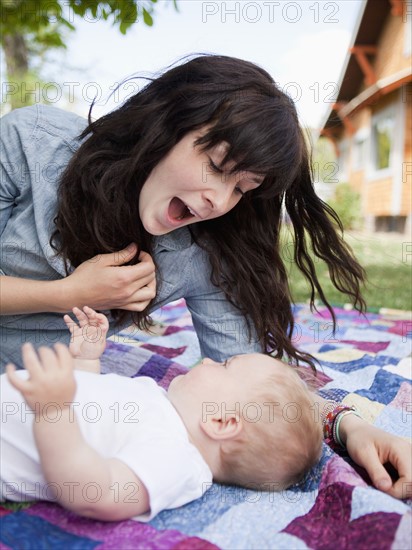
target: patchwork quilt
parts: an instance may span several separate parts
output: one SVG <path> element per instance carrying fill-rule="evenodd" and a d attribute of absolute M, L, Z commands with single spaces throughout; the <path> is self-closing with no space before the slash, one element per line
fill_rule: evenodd
<path fill-rule="evenodd" d="M 7 549 L 135 549 L 193 550 L 276 549 L 378 549 L 406 550 L 412 548 L 412 484 L 405 484 L 403 501 L 397 500 L 372 488 L 365 472 L 352 464 L 347 455 L 337 453 L 324 443 L 322 458 L 302 483 L 280 493 L 265 493 L 215 484 L 198 500 L 175 510 L 162 512 L 148 524 L 131 521 L 108 523 L 81 518 L 53 503 L 39 502 L 24 505 L 18 510 L 7 505 L 1 508 L 0 549 Z M 405 438 L 412 437 L 411 345 L 412 319 L 406 314 L 391 312 L 369 313 L 362 317 L 355 311 L 337 308 L 338 329 L 333 335 L 330 313 L 323 307 L 312 313 L 306 305 L 297 305 L 294 312 L 296 321 L 294 338 L 298 347 L 313 354 L 320 362 L 319 372 L 320 392 L 325 398 L 341 400 L 357 407 L 365 418 L 378 427 Z M 128 329 L 111 339 L 103 357 L 103 373 L 115 371 L 130 377 L 145 375 L 153 378 L 166 389 L 172 378 L 196 364 L 200 358 L 198 343 L 185 302 L 181 300 L 163 308 L 154 315 L 156 324 L 151 334 Z"/>

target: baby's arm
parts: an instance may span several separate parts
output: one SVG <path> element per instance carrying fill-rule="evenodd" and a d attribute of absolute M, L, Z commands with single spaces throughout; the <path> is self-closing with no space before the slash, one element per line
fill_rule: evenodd
<path fill-rule="evenodd" d="M 75 369 L 93 372 L 100 373 L 100 358 L 106 346 L 106 336 L 109 328 L 109 324 L 106 316 L 102 313 L 98 313 L 88 306 L 84 306 L 83 311 L 75 306 L 72 310 L 77 319 L 79 324 L 72 320 L 70 316 L 66 314 L 63 318 L 71 334 L 71 339 L 69 349 L 75 360 Z"/>
<path fill-rule="evenodd" d="M 22 352 L 24 364 L 30 376 L 26 381 L 16 374 L 13 364 L 7 365 L 7 374 L 12 385 L 22 393 L 27 403 L 35 413 L 34 434 L 44 476 L 51 488 L 55 488 L 56 499 L 65 507 L 81 515 L 105 521 L 118 521 L 142 514 L 148 511 L 150 507 L 148 494 L 146 488 L 132 470 L 120 460 L 113 458 L 105 458 L 95 451 L 84 439 L 78 424 L 75 411 L 70 407 L 75 395 L 76 384 L 73 372 L 73 359 L 65 344 L 55 344 L 55 350 L 43 347 L 39 349 L 38 356 L 31 344 L 24 344 Z M 59 407 L 60 419 L 52 422 L 41 412 L 47 409 L 48 402 Z"/>

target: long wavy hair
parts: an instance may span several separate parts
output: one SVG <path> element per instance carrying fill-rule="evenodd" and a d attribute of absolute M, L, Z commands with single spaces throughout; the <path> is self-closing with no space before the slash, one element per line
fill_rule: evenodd
<path fill-rule="evenodd" d="M 212 268 L 212 283 L 223 290 L 228 300 L 245 315 L 249 328 L 253 326 L 264 350 L 280 358 L 286 354 L 292 362 L 306 361 L 313 366 L 313 357 L 297 349 L 293 341 L 294 322 L 287 273 L 281 255 L 280 233 L 285 207 L 294 233 L 294 260 L 311 287 L 310 303 L 313 307 L 316 292 L 328 308 L 335 324 L 335 315 L 320 285 L 310 251 L 326 262 L 332 282 L 338 290 L 350 296 L 355 308 L 363 311 L 366 306 L 360 290 L 366 275 L 341 236 L 342 226 L 336 213 L 314 192 L 310 155 L 292 100 L 281 91 L 267 72 L 253 63 L 230 57 L 214 55 L 201 55 L 172 68 L 152 79 L 138 92 L 117 109 L 93 122 L 89 111 L 88 125 L 79 137 L 83 141 L 64 172 L 60 183 L 56 227 L 50 241 L 54 249 L 75 267 L 98 254 L 118 251 L 132 242 L 151 254 L 153 237 L 146 232 L 140 220 L 138 207 L 140 192 L 152 169 L 188 132 L 207 127 L 207 131 L 197 142 L 201 150 L 207 150 L 224 141 L 229 144 L 223 164 L 232 160 L 231 172 L 246 170 L 265 176 L 260 188 L 246 194 L 238 204 L 224 216 L 188 226 L 195 241 L 208 252 Z M 132 313 L 132 320 L 140 327 L 149 327 L 150 319 L 146 310 Z M 123 322 L 129 312 L 112 310 L 117 323 Z M 138 251 L 131 264 L 138 262 Z"/>

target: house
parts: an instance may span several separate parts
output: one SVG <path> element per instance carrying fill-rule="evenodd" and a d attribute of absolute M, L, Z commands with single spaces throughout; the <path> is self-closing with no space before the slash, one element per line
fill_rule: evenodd
<path fill-rule="evenodd" d="M 361 195 L 362 215 L 365 229 L 372 231 L 395 231 L 410 234 L 412 228 L 411 205 L 412 165 L 412 65 L 411 50 L 412 2 L 401 0 L 363 0 L 363 4 L 357 21 L 351 43 L 340 78 L 336 100 L 327 111 L 320 134 L 330 139 L 333 143 L 338 160 L 338 181 L 349 183 Z"/>

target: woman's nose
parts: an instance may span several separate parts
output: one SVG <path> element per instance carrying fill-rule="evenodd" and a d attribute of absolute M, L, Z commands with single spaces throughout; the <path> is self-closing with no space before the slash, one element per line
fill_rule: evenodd
<path fill-rule="evenodd" d="M 209 191 L 205 191 L 203 196 L 208 205 L 211 210 L 211 214 L 216 217 L 225 213 L 229 211 L 233 206 L 233 190 L 227 185 L 226 190 L 225 188 L 218 190 Z"/>

